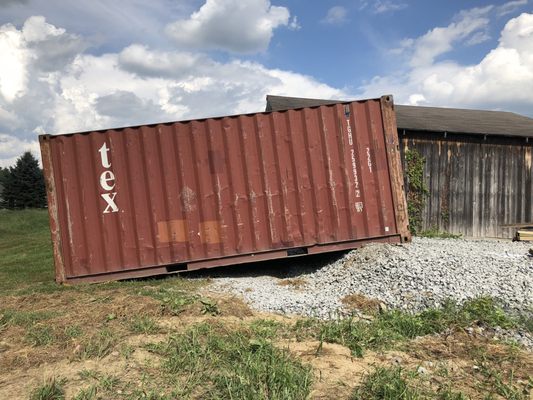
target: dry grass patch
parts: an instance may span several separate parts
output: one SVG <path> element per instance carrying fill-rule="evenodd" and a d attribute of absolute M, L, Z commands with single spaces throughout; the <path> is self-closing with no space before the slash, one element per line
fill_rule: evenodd
<path fill-rule="evenodd" d="M 381 304 L 380 300 L 369 298 L 361 294 L 351 294 L 346 296 L 341 299 L 342 304 L 349 310 L 357 310 L 363 312 L 363 313 L 372 315 L 377 314 L 380 310 Z"/>
<path fill-rule="evenodd" d="M 459 330 L 447 335 L 421 338 L 408 344 L 408 351 L 418 359 L 434 365 L 432 369 L 434 382 L 439 386 L 450 385 L 473 398 L 484 398 L 488 395 L 498 398 L 528 400 L 528 395 L 533 389 L 533 353 L 511 344 L 500 343 L 481 336 L 471 335 Z"/>
<path fill-rule="evenodd" d="M 280 279 L 277 283 L 277 285 L 282 286 L 288 287 L 292 288 L 296 290 L 300 290 L 301 289 L 307 285 L 307 281 L 303 278 L 288 278 L 286 279 Z"/>
<path fill-rule="evenodd" d="M 0 357 L 0 370 L 6 371 L 37 366 L 45 362 L 52 363 L 65 358 L 100 358 L 110 353 L 121 339 L 130 334 L 130 324 L 137 318 L 158 318 L 161 314 L 161 306 L 158 301 L 142 296 L 131 295 L 127 290 L 115 290 L 94 295 L 86 293 L 67 292 L 48 294 L 37 294 L 30 296 L 5 296 L 0 317 L 2 321 L 2 357 Z"/>

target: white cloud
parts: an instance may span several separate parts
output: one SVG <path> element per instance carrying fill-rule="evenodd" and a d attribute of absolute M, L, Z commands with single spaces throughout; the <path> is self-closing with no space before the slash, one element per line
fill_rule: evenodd
<path fill-rule="evenodd" d="M 299 24 L 297 16 L 294 16 L 290 21 L 288 25 L 288 28 L 291 30 L 299 30 L 301 29 L 301 25 Z"/>
<path fill-rule="evenodd" d="M 322 20 L 321 22 L 328 24 L 335 25 L 339 25 L 344 23 L 347 19 L 347 11 L 345 7 L 339 6 L 334 6 L 329 9 L 326 15 Z"/>
<path fill-rule="evenodd" d="M 474 44 L 487 39 L 486 29 L 488 28 L 490 21 L 487 14 L 492 10 L 492 6 L 488 6 L 483 8 L 476 8 L 466 11 L 460 12 L 453 22 L 445 27 L 437 27 L 429 31 L 417 39 L 403 40 L 401 44 L 404 54 L 408 55 L 411 67 L 418 67 L 432 64 L 436 58 L 452 50 L 454 45 L 458 42 L 465 41 Z"/>
<path fill-rule="evenodd" d="M 25 90 L 27 82 L 27 65 L 29 61 L 30 54 L 24 47 L 24 40 L 21 33 L 11 23 L 0 27 L 0 53 L 2 57 L 0 64 L 0 93 L 7 102 L 12 102 L 19 93 Z"/>
<path fill-rule="evenodd" d="M 499 16 L 503 16 L 512 13 L 518 9 L 528 4 L 528 0 L 516 0 L 514 1 L 509 1 L 502 5 L 497 7 L 497 13 Z"/>
<path fill-rule="evenodd" d="M 87 54 L 81 39 L 39 17 L 28 19 L 20 30 L 11 25 L 0 26 L 0 49 L 12 59 L 9 69 L 5 63 L 0 63 L 0 130 L 2 141 L 0 148 L 0 164 L 9 165 L 26 149 L 37 150 L 37 133 L 65 133 L 147 123 L 260 111 L 264 109 L 265 96 L 269 93 L 285 95 L 332 98 L 346 97 L 342 91 L 321 83 L 310 77 L 293 72 L 267 68 L 259 63 L 235 59 L 225 62 L 216 61 L 206 54 L 182 51 L 164 51 L 139 44 L 132 44 L 118 51 L 100 55 Z M 49 55 L 42 52 L 37 42 L 44 46 L 49 46 L 51 54 L 60 54 L 57 49 L 63 46 L 70 48 L 56 65 L 50 64 Z"/>
<path fill-rule="evenodd" d="M 478 31 L 471 35 L 465 42 L 466 45 L 473 46 L 487 41 L 491 39 L 491 38 L 490 34 L 486 31 Z"/>
<path fill-rule="evenodd" d="M 39 145 L 36 140 L 25 140 L 15 137 L 17 136 L 0 133 L 0 167 L 6 167 L 14 165 L 17 159 L 26 151 L 31 151 L 40 161 L 40 154 Z"/>
<path fill-rule="evenodd" d="M 289 26 L 290 11 L 285 7 L 272 6 L 269 0 L 207 0 L 204 5 L 187 19 L 175 21 L 166 27 L 166 32 L 177 44 L 188 48 L 205 49 L 214 49 L 227 51 L 235 53 L 253 53 L 266 50 L 272 37 L 274 29 L 280 26 Z M 293 28 L 299 26 L 294 19 L 291 24 Z"/>
<path fill-rule="evenodd" d="M 64 34 L 65 30 L 60 28 L 56 28 L 54 25 L 48 24 L 43 16 L 33 16 L 26 20 L 23 27 L 22 32 L 24 39 L 28 42 L 41 42 L 51 37 L 58 37 Z"/>
<path fill-rule="evenodd" d="M 436 56 L 450 50 L 450 44 L 459 38 L 465 40 L 474 32 L 469 28 L 459 29 L 458 26 L 465 26 L 461 21 L 454 23 L 452 29 L 453 34 L 441 34 L 444 45 L 434 42 L 434 47 L 438 50 L 431 50 L 426 39 L 435 29 L 420 38 L 413 40 L 411 58 L 419 54 L 423 61 L 409 58 L 404 69 L 388 77 L 376 77 L 362 87 L 361 96 L 368 97 L 384 93 L 395 93 L 396 101 L 402 103 L 495 109 L 512 109 L 518 112 L 531 115 L 533 104 L 533 28 L 533 14 L 524 13 L 508 21 L 500 35 L 499 44 L 493 49 L 477 64 L 463 65 L 450 61 L 435 61 Z M 476 24 L 481 28 L 484 24 Z M 469 23 L 474 23 L 472 18 Z"/>
<path fill-rule="evenodd" d="M 404 9 L 408 7 L 408 4 L 401 2 L 393 0 L 376 0 L 372 1 L 364 0 L 359 0 L 359 10 L 363 10 L 368 9 L 371 13 L 376 14 L 381 14 L 390 12 L 390 13 Z"/>
<path fill-rule="evenodd" d="M 408 5 L 404 3 L 392 1 L 390 0 L 376 0 L 374 3 L 374 13 L 379 14 L 388 12 L 392 12 L 404 9 L 408 7 Z"/>
<path fill-rule="evenodd" d="M 60 70 L 70 62 L 76 55 L 87 47 L 83 41 L 78 36 L 66 33 L 64 29 L 58 28 L 46 22 L 44 17 L 40 16 L 33 16 L 25 21 L 22 31 L 22 34 L 28 48 L 33 50 L 34 58 L 38 59 L 38 63 L 34 63 L 34 66 L 45 71 L 53 71 Z"/>
<path fill-rule="evenodd" d="M 180 52 L 176 51 L 171 53 L 158 51 L 151 51 L 145 46 L 138 44 L 134 44 L 122 50 L 119 56 L 119 63 L 122 68 L 128 71 L 141 75 L 150 76 L 179 77 L 188 72 L 194 67 L 207 62 L 206 58 L 200 55 L 187 52 Z"/>

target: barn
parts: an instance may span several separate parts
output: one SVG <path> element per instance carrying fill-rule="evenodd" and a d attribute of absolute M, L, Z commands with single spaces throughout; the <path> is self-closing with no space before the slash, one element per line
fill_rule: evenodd
<path fill-rule="evenodd" d="M 516 229 L 510 225 L 533 222 L 533 213 L 531 200 L 533 192 L 532 169 L 533 119 L 512 112 L 395 105 L 397 125 L 401 142 L 402 162 L 406 169 L 405 153 L 415 151 L 423 157 L 423 181 L 428 190 L 421 213 L 421 230 L 437 230 L 461 235 L 465 237 L 512 238 Z M 268 95 L 266 111 L 276 111 L 339 102 L 330 100 L 309 99 Z"/>

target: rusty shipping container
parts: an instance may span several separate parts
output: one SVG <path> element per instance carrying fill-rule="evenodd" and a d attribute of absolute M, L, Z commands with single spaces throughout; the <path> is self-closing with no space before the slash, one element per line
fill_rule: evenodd
<path fill-rule="evenodd" d="M 356 248 L 367 242 L 398 242 L 410 240 L 393 102 L 391 95 L 383 98 L 277 112 L 251 114 L 58 135 L 43 135 L 39 137 L 46 183 L 57 282 L 98 281 L 138 277 L 262 260 Z"/>

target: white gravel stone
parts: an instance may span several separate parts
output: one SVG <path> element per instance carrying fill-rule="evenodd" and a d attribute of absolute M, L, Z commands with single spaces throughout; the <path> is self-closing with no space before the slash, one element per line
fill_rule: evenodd
<path fill-rule="evenodd" d="M 441 305 L 448 298 L 460 303 L 482 295 L 497 298 L 506 309 L 519 312 L 531 312 L 533 308 L 533 259 L 527 254 L 531 244 L 520 242 L 481 240 L 414 238 L 412 243 L 400 245 L 372 244 L 346 254 L 337 259 L 331 258 L 326 262 L 303 258 L 287 262 L 286 268 L 280 268 L 277 274 L 261 274 L 262 267 L 247 269 L 245 273 L 227 273 L 223 275 L 211 272 L 213 278 L 211 289 L 217 291 L 227 291 L 241 296 L 254 309 L 273 312 L 327 318 L 345 314 L 341 299 L 350 294 L 359 294 L 379 300 L 391 308 L 414 312 Z M 280 277 L 298 278 L 306 283 L 302 286 L 280 285 Z"/>

